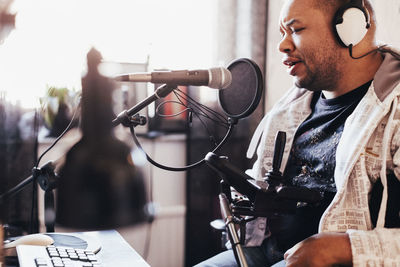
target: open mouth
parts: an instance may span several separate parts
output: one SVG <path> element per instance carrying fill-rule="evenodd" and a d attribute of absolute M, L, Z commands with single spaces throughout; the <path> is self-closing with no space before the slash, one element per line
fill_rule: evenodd
<path fill-rule="evenodd" d="M 283 64 L 289 67 L 291 67 L 295 65 L 296 65 L 296 64 L 301 62 L 301 60 L 295 59 L 287 59 L 283 61 Z"/>
<path fill-rule="evenodd" d="M 302 61 L 300 59 L 296 58 L 287 58 L 283 60 L 283 64 L 288 67 L 288 71 L 290 75 L 296 75 L 297 70 L 296 66 L 298 66 Z"/>

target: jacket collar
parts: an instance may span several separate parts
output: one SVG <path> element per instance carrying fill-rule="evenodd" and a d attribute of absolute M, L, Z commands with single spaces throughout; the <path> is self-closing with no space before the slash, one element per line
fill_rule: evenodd
<path fill-rule="evenodd" d="M 400 54 L 399 54 L 391 48 L 384 47 L 386 48 L 380 50 L 384 56 L 384 60 L 381 65 L 374 77 L 374 83 L 375 93 L 380 101 L 383 102 L 386 97 L 392 92 L 396 85 L 400 83 Z"/>

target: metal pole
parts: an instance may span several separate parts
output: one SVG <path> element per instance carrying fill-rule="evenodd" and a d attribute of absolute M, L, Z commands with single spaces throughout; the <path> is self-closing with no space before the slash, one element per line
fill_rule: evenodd
<path fill-rule="evenodd" d="M 229 207 L 228 200 L 225 194 L 221 193 L 219 196 L 220 203 L 221 213 L 225 222 L 231 241 L 236 260 L 239 266 L 244 267 L 248 267 L 247 262 L 244 255 L 235 227 L 232 214 Z"/>

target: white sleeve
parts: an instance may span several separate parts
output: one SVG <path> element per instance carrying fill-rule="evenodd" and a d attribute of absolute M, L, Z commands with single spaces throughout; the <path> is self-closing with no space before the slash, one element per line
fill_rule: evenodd
<path fill-rule="evenodd" d="M 353 266 L 357 267 L 366 266 L 383 266 L 400 267 L 400 229 L 396 228 L 388 229 L 390 228 L 378 228 L 369 231 L 355 230 L 351 230 L 347 231 L 350 238 L 353 260 Z"/>

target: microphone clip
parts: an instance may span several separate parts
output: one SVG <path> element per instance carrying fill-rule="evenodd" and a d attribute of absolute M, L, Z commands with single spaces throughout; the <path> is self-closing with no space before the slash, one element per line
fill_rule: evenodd
<path fill-rule="evenodd" d="M 139 125 L 145 125 L 147 122 L 147 120 L 145 116 L 142 116 L 138 114 L 139 113 L 130 116 L 127 110 L 122 111 L 117 117 L 118 122 L 122 124 L 123 126 L 131 128 L 131 127 L 135 127 Z"/>
<path fill-rule="evenodd" d="M 34 177 L 41 188 L 44 192 L 50 191 L 56 188 L 59 177 L 57 175 L 55 171 L 55 168 L 51 160 L 44 165 L 40 168 L 33 168 L 32 173 L 33 177 Z"/>

